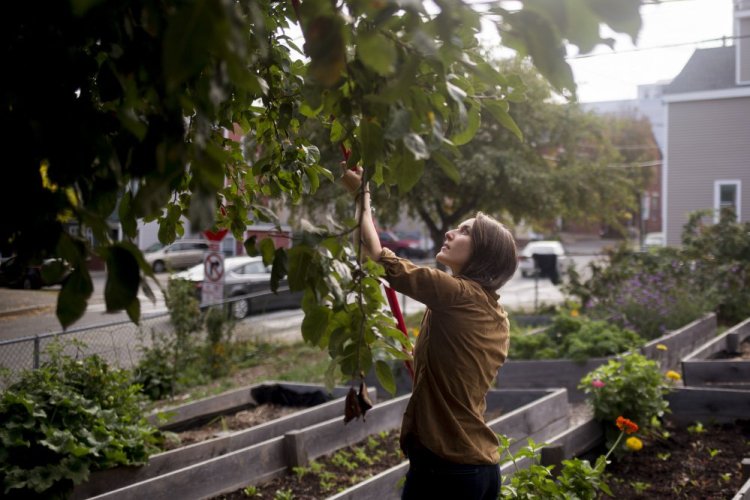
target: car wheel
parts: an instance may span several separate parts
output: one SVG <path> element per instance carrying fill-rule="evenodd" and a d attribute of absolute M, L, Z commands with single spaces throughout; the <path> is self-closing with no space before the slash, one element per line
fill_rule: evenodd
<path fill-rule="evenodd" d="M 164 262 L 163 262 L 159 260 L 155 261 L 153 265 L 153 269 L 155 273 L 163 273 L 166 269 Z"/>
<path fill-rule="evenodd" d="M 230 304 L 230 314 L 232 318 L 236 320 L 240 320 L 248 316 L 250 309 L 250 304 L 248 299 L 244 299 L 242 300 L 236 300 Z"/>

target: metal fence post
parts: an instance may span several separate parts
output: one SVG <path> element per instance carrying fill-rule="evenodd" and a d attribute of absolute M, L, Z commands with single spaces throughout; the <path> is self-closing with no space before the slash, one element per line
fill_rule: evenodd
<path fill-rule="evenodd" d="M 33 357 L 33 368 L 38 370 L 40 363 L 40 338 L 38 334 L 34 336 Z"/>

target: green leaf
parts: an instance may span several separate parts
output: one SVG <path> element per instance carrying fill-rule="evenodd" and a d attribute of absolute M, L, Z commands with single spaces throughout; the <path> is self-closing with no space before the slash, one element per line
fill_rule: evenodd
<path fill-rule="evenodd" d="M 472 101 L 468 110 L 466 123 L 463 129 L 459 132 L 451 137 L 451 141 L 454 145 L 459 146 L 466 144 L 474 137 L 481 123 L 480 107 L 477 103 Z"/>
<path fill-rule="evenodd" d="M 131 192 L 127 190 L 120 199 L 118 212 L 122 229 L 127 236 L 131 238 L 135 238 L 137 234 L 137 224 L 132 205 L 133 198 Z"/>
<path fill-rule="evenodd" d="M 140 268 L 135 256 L 127 249 L 119 244 L 115 244 L 107 251 L 107 278 L 104 293 L 107 311 L 111 312 L 129 308 L 128 314 L 136 310 L 131 307 L 132 302 L 137 300 L 137 294 L 140 283 Z"/>
<path fill-rule="evenodd" d="M 460 183 L 461 177 L 460 173 L 458 169 L 453 162 L 440 152 L 433 152 L 431 157 L 440 167 L 443 172 L 457 185 Z"/>
<path fill-rule="evenodd" d="M 411 190 L 421 177 L 424 171 L 424 160 L 417 160 L 410 154 L 402 154 L 399 162 L 396 167 L 395 178 L 395 182 L 398 186 L 400 193 L 405 193 Z"/>
<path fill-rule="evenodd" d="M 523 133 L 508 112 L 508 103 L 504 101 L 488 101 L 484 103 L 485 107 L 500 125 L 506 128 L 519 138 L 519 140 L 523 140 Z"/>
<path fill-rule="evenodd" d="M 141 309 L 140 306 L 140 299 L 136 298 L 127 306 L 126 311 L 130 320 L 136 324 L 140 323 L 139 322 Z"/>
<path fill-rule="evenodd" d="M 93 291 L 93 285 L 87 268 L 75 267 L 63 286 L 58 296 L 56 314 L 63 328 L 67 328 L 84 314 L 87 306 L 87 302 Z"/>
<path fill-rule="evenodd" d="M 289 273 L 288 280 L 290 289 L 294 291 L 299 291 L 304 290 L 308 273 L 313 257 L 311 248 L 299 246 L 289 250 Z"/>
<path fill-rule="evenodd" d="M 302 334 L 304 340 L 314 345 L 319 345 L 320 340 L 323 338 L 327 330 L 332 313 L 328 308 L 321 306 L 317 306 L 306 312 L 301 326 Z"/>
<path fill-rule="evenodd" d="M 390 367 L 385 361 L 381 360 L 377 360 L 375 364 L 375 369 L 377 378 L 381 386 L 392 395 L 395 395 L 396 389 L 396 385 L 394 377 Z"/>
<path fill-rule="evenodd" d="M 180 9 L 169 21 L 164 38 L 164 46 L 162 63 L 166 80 L 169 88 L 175 90 L 186 80 L 196 74 L 208 63 L 210 54 L 217 44 L 215 30 L 221 17 L 220 2 L 208 0 L 198 0 L 180 5 Z"/>
<path fill-rule="evenodd" d="M 374 119 L 368 118 L 363 118 L 360 124 L 360 135 L 362 146 L 362 163 L 365 168 L 369 168 L 375 165 L 376 161 L 383 156 L 384 150 L 383 132 L 381 127 Z"/>
<path fill-rule="evenodd" d="M 271 265 L 273 262 L 276 249 L 273 240 L 270 238 L 263 238 L 260 243 L 260 252 L 262 256 L 265 265 Z"/>
<path fill-rule="evenodd" d="M 394 71 L 397 57 L 397 52 L 394 43 L 388 38 L 377 32 L 375 33 L 370 33 L 360 36 L 357 41 L 357 54 L 364 64 L 383 76 L 391 75 Z"/>
<path fill-rule="evenodd" d="M 277 248 L 274 254 L 271 276 L 271 288 L 275 293 L 281 280 L 287 273 L 287 255 L 286 250 L 282 248 Z"/>
<path fill-rule="evenodd" d="M 309 67 L 309 73 L 317 82 L 326 87 L 332 87 L 340 80 L 346 64 L 346 50 L 344 34 L 344 23 L 338 15 L 320 15 L 309 22 L 304 33 L 305 39 L 304 50 L 311 60 Z"/>

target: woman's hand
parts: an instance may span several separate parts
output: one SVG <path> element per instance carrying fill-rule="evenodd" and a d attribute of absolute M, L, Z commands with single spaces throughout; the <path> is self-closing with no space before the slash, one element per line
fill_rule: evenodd
<path fill-rule="evenodd" d="M 343 169 L 343 173 L 341 177 L 342 182 L 347 191 L 354 196 L 358 194 L 361 186 L 363 171 L 362 167 L 357 166 L 351 169 L 347 166 L 346 162 L 340 162 Z"/>

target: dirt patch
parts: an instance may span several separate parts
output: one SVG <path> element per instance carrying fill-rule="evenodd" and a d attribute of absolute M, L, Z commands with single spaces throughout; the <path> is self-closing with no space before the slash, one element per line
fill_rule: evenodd
<path fill-rule="evenodd" d="M 398 445 L 399 430 L 395 430 L 370 437 L 354 445 L 313 461 L 306 467 L 295 468 L 292 473 L 257 486 L 253 486 L 220 496 L 215 499 L 245 500 L 249 498 L 263 499 L 292 498 L 296 500 L 314 500 L 329 497 L 381 472 L 401 463 L 406 460 Z"/>
<path fill-rule="evenodd" d="M 667 423 L 664 429 L 668 436 L 644 441 L 645 445 L 639 452 L 630 453 L 607 466 L 608 482 L 615 498 L 642 499 L 694 499 L 713 500 L 732 498 L 742 486 L 741 460 L 750 453 L 750 421 L 743 421 L 735 424 L 704 426 L 698 424 L 681 428 Z"/>
<path fill-rule="evenodd" d="M 253 427 L 272 420 L 300 411 L 303 408 L 287 407 L 269 404 L 264 404 L 232 414 L 217 417 L 210 422 L 201 426 L 181 432 L 170 434 L 170 438 L 165 443 L 164 450 L 170 450 L 191 444 L 227 435 L 237 431 Z"/>

